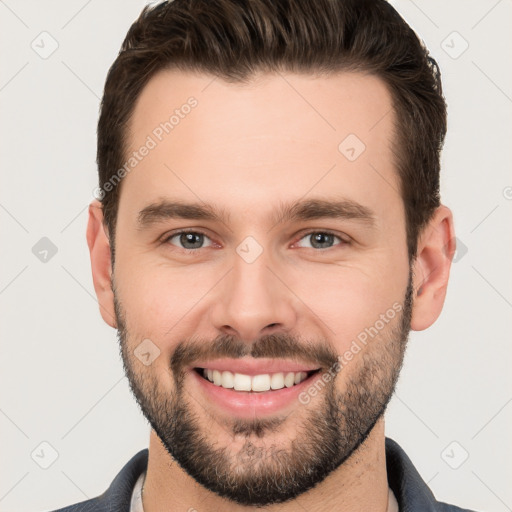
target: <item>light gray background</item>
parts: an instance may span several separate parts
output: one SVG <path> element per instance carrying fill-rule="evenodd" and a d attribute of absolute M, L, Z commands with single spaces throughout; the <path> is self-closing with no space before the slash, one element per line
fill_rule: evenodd
<path fill-rule="evenodd" d="M 0 83 L 1 118 L 0 123 L 1 176 L 0 203 L 1 248 L 0 305 L 1 310 L 0 407 L 1 451 L 0 508 L 3 512 L 49 510 L 102 494 L 118 471 L 138 450 L 148 446 L 149 428 L 131 395 L 118 354 L 116 332 L 102 322 L 94 294 L 85 235 L 88 205 L 96 185 L 95 136 L 99 102 L 106 74 L 129 27 L 145 3 L 141 0 L 76 0 L 28 1 L 0 0 L 0 41 L 2 52 Z M 512 395 L 511 374 L 512 248 L 510 230 L 512 207 L 511 145 L 512 83 L 511 0 L 397 0 L 392 3 L 423 39 L 441 66 L 449 112 L 449 129 L 442 161 L 442 198 L 454 213 L 460 250 L 454 263 L 444 311 L 436 324 L 425 332 L 412 333 L 404 370 L 387 415 L 387 434 L 401 444 L 438 499 L 478 510 L 503 512 L 512 509 Z M 32 247 L 43 237 L 48 237 L 59 251 L 44 264 L 33 254 Z M 50 51 L 53 39 L 59 44 L 55 52 L 44 60 L 31 46 L 42 52 Z M 47 470 L 39 465 L 51 463 L 51 449 L 41 443 L 49 443 L 59 456 Z"/>

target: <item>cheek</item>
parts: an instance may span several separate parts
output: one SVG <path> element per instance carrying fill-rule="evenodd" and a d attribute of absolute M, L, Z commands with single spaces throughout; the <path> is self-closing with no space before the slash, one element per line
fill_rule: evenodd
<path fill-rule="evenodd" d="M 190 323 L 197 311 L 201 310 L 205 293 L 218 281 L 218 272 L 206 271 L 183 267 L 179 268 L 172 268 L 159 262 L 146 259 L 137 261 L 123 261 L 116 271 L 117 294 L 127 316 L 130 335 L 141 337 L 147 337 L 156 341 L 162 350 L 167 351 L 171 348 L 164 345 L 171 340 L 184 339 L 190 336 Z"/>
<path fill-rule="evenodd" d="M 354 340 L 371 339 L 370 331 L 374 337 L 376 328 L 380 337 L 396 324 L 396 319 L 403 306 L 403 301 L 407 285 L 408 267 L 402 262 L 401 267 L 393 258 L 388 258 L 386 263 L 376 258 L 363 264 L 341 266 L 335 265 L 318 266 L 315 272 L 301 272 L 302 277 L 294 279 L 294 291 L 313 313 L 313 318 L 323 331 L 325 336 L 332 340 L 339 355 L 348 349 Z"/>

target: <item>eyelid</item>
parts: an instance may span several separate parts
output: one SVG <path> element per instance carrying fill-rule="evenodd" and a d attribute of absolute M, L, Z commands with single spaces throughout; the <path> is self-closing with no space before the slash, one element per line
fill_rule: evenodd
<path fill-rule="evenodd" d="M 161 237 L 161 241 L 164 242 L 175 236 L 180 234 L 193 233 L 201 234 L 210 238 L 203 230 L 196 228 L 182 228 L 166 233 Z"/>

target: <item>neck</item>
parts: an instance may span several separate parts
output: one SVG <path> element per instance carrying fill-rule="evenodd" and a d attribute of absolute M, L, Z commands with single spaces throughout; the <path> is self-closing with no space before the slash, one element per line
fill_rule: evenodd
<path fill-rule="evenodd" d="M 386 467 L 384 420 L 382 417 L 377 423 L 363 444 L 345 462 L 318 485 L 291 501 L 276 505 L 265 507 L 268 512 L 287 512 L 302 509 L 312 512 L 330 510 L 336 510 L 342 512 L 361 512 L 371 510 L 377 512 L 386 512 L 388 500 L 388 487 Z M 143 489 L 143 502 L 144 512 L 157 512 L 161 510 L 197 510 L 203 512 L 210 512 L 221 510 L 228 512 L 245 512 L 255 508 L 240 505 L 229 501 L 211 492 L 199 484 L 183 470 L 169 454 L 153 429 L 150 436 L 149 456 L 147 471 Z"/>

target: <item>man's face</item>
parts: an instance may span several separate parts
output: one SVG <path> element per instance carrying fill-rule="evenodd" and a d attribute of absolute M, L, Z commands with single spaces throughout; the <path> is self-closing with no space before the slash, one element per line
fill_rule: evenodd
<path fill-rule="evenodd" d="M 388 91 L 378 78 L 348 72 L 321 78 L 288 74 L 263 76 L 248 86 L 229 84 L 209 76 L 166 71 L 156 75 L 142 91 L 129 126 L 129 155 L 144 145 L 152 146 L 123 180 L 117 220 L 113 282 L 116 317 L 125 369 L 140 407 L 167 450 L 187 473 L 211 491 L 239 503 L 264 505 L 292 499 L 324 479 L 356 450 L 382 415 L 398 377 L 410 324 L 412 288 L 406 243 L 405 216 L 391 150 L 394 116 Z M 209 207 L 224 217 L 188 216 L 174 208 L 154 208 L 166 202 Z M 227 389 L 219 385 L 231 386 L 230 371 L 236 384 L 280 388 L 264 391 Z M 339 208 L 314 217 L 323 205 L 312 201 L 337 202 Z M 162 126 L 178 108 L 179 121 L 166 133 Z M 198 102 L 193 108 L 182 108 L 191 96 Z M 203 368 L 210 369 L 213 383 L 203 376 Z M 291 206 L 296 216 L 281 215 Z"/>

